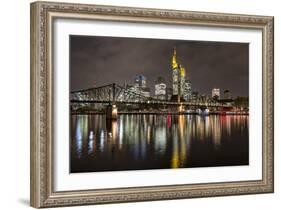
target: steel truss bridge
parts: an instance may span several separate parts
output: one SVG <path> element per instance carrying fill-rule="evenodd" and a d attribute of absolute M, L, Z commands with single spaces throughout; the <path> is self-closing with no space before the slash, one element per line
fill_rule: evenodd
<path fill-rule="evenodd" d="M 153 106 L 161 105 L 166 106 L 179 106 L 181 105 L 185 107 L 200 107 L 219 108 L 232 107 L 229 105 L 210 100 L 208 101 L 204 101 L 200 100 L 188 102 L 184 101 L 180 102 L 176 102 L 149 97 L 139 94 L 132 90 L 128 88 L 126 88 L 114 83 L 108 85 L 92 88 L 76 91 L 71 92 L 70 101 L 72 107 L 76 107 L 75 110 L 79 107 L 87 106 L 95 104 L 125 104 L 130 105 L 136 104 L 140 105 Z"/>

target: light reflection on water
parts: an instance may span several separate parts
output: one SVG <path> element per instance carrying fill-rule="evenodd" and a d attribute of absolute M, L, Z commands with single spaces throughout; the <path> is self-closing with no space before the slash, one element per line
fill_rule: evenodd
<path fill-rule="evenodd" d="M 120 115 L 117 121 L 107 121 L 103 115 L 72 115 L 71 163 L 71 172 L 126 170 L 176 168 L 214 166 L 233 165 L 243 165 L 248 164 L 248 116 L 221 116 L 213 115 L 209 116 L 189 115 Z"/>

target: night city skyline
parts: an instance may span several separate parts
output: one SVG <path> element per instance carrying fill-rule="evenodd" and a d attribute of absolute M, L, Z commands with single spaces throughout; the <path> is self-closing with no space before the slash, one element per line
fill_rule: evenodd
<path fill-rule="evenodd" d="M 219 88 L 222 92 L 225 90 L 230 90 L 233 97 L 242 96 L 248 96 L 249 88 L 249 62 L 248 43 L 242 43 L 210 42 L 195 41 L 128 38 L 84 36 L 70 36 L 70 64 L 71 68 L 70 87 L 72 91 L 101 86 L 112 83 L 116 83 L 120 85 L 127 84 L 133 84 L 135 76 L 142 75 L 146 77 L 148 86 L 153 96 L 155 82 L 158 77 L 163 77 L 168 88 L 172 88 L 172 78 L 171 59 L 174 47 L 177 51 L 177 58 L 186 70 L 186 75 L 192 84 L 192 91 L 196 91 L 200 94 L 205 94 L 210 96 L 213 88 Z"/>
<path fill-rule="evenodd" d="M 70 97 L 71 153 L 71 173 L 132 170 L 170 169 L 179 168 L 249 165 L 249 104 L 248 91 L 249 87 L 248 44 L 244 43 L 230 43 L 127 38 L 71 36 L 70 59 L 71 90 Z"/>

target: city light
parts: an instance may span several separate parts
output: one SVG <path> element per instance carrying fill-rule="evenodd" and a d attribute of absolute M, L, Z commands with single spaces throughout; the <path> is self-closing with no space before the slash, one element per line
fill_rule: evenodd
<path fill-rule="evenodd" d="M 176 48 L 174 48 L 172 56 L 170 70 L 171 68 L 171 88 L 166 84 L 168 84 L 163 77 L 158 77 L 154 84 L 155 90 L 154 95 L 151 95 L 150 87 L 148 85 L 147 77 L 140 75 L 136 75 L 133 81 L 133 84 L 125 84 L 121 86 L 117 84 L 111 84 L 80 91 L 76 91 L 71 94 L 71 111 L 79 113 L 81 109 L 83 112 L 100 113 L 106 111 L 108 105 L 112 103 L 112 108 L 110 113 L 107 112 L 107 118 L 113 119 L 117 119 L 119 113 L 136 113 L 134 112 L 142 113 L 155 113 L 200 114 L 206 115 L 213 114 L 233 114 L 248 115 L 248 97 L 237 97 L 235 100 L 231 95 L 231 91 L 228 89 L 223 91 L 221 95 L 221 89 L 218 87 L 213 88 L 208 94 L 202 94 L 197 91 L 191 89 L 191 81 L 187 69 L 178 61 Z"/>
<path fill-rule="evenodd" d="M 117 109 L 116 105 L 113 105 L 112 112 L 112 118 L 115 119 L 117 118 Z"/>
<path fill-rule="evenodd" d="M 210 84 L 205 88 L 195 76 L 193 81 L 193 73 L 197 67 L 186 59 L 181 46 L 178 50 L 170 51 L 169 64 L 162 75 L 160 71 L 145 75 L 145 66 L 137 66 L 139 73 L 130 66 L 131 72 L 122 79 L 116 78 L 100 81 L 99 86 L 72 92 L 70 97 L 71 121 L 71 158 L 76 171 L 82 170 L 86 172 L 97 171 L 132 170 L 199 167 L 238 165 L 247 165 L 249 155 L 245 153 L 243 158 L 238 151 L 246 150 L 248 146 L 248 133 L 249 129 L 248 118 L 248 97 L 232 97 L 238 93 L 228 87 L 223 87 L 222 83 Z"/>

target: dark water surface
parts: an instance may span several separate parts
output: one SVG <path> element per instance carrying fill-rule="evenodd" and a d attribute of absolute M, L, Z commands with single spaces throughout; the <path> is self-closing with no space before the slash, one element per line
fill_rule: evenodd
<path fill-rule="evenodd" d="M 118 121 L 106 121 L 105 115 L 71 115 L 71 172 L 86 172 L 105 171 L 128 170 L 158 169 L 221 166 L 246 165 L 249 164 L 248 116 L 243 116 L 229 115 L 223 116 L 213 115 L 209 116 L 189 115 L 119 115 Z"/>

